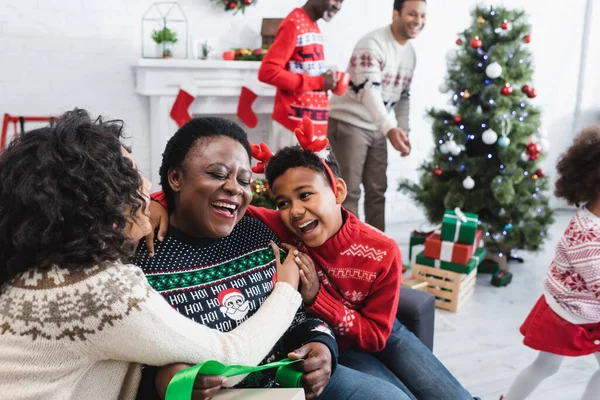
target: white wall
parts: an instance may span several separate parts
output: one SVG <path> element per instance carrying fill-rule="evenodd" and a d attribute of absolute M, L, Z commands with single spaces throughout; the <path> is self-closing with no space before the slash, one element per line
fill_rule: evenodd
<path fill-rule="evenodd" d="M 125 120 L 133 142 L 135 155 L 142 170 L 147 173 L 149 162 L 148 128 L 149 120 L 147 100 L 135 94 L 133 66 L 141 54 L 141 17 L 152 4 L 151 0 L 2 0 L 0 4 L 0 113 L 27 114 L 56 114 L 76 106 L 88 108 L 91 112 Z M 570 140 L 573 108 L 575 101 L 585 0 L 560 1 L 556 0 L 507 0 L 503 2 L 487 1 L 483 3 L 523 7 L 531 14 L 533 41 L 531 45 L 537 67 L 534 84 L 539 94 L 537 102 L 544 110 L 544 123 L 550 132 L 553 145 L 547 164 L 550 171 L 558 154 Z M 399 176 L 417 179 L 416 167 L 431 151 L 430 123 L 423 115 L 430 106 L 445 106 L 449 96 L 440 94 L 437 89 L 446 71 L 444 53 L 455 44 L 456 34 L 470 24 L 469 9 L 478 2 L 474 0 L 428 0 L 428 20 L 426 28 L 416 43 L 419 53 L 417 72 L 413 85 L 411 115 L 413 154 L 407 160 L 391 153 L 388 200 L 390 222 L 421 218 L 423 213 L 395 191 Z M 303 4 L 303 0 L 261 0 L 244 14 L 230 15 L 207 0 L 183 0 L 179 1 L 190 22 L 191 41 L 208 39 L 219 52 L 231 46 L 256 46 L 260 44 L 260 26 L 262 17 L 283 17 L 291 8 Z M 393 0 L 346 0 L 343 9 L 330 24 L 322 24 L 328 60 L 341 68 L 345 67 L 354 43 L 363 34 L 391 21 Z M 598 113 L 600 86 L 597 73 L 600 51 L 593 50 L 586 76 L 595 87 L 586 90 L 584 100 L 585 109 Z M 596 10 L 593 21 L 600 21 L 600 12 Z M 598 37 L 597 23 L 593 30 Z"/>

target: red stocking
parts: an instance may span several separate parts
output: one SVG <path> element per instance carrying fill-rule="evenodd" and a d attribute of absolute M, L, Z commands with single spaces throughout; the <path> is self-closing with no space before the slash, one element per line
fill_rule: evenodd
<path fill-rule="evenodd" d="M 187 88 L 181 87 L 171 110 L 170 115 L 173 120 L 177 123 L 179 127 L 183 126 L 186 123 L 192 119 L 188 111 L 189 107 L 195 99 L 195 90 L 192 88 Z"/>
<path fill-rule="evenodd" d="M 257 97 L 257 94 L 245 86 L 243 85 L 238 104 L 237 115 L 244 124 L 251 128 L 257 127 L 258 119 L 251 106 Z"/>

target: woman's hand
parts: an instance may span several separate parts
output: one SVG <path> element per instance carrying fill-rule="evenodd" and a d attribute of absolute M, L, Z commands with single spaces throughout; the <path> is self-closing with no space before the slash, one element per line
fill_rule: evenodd
<path fill-rule="evenodd" d="M 206 375 L 198 375 L 195 380 L 191 400 L 208 400 L 212 399 L 226 382 L 226 378 L 222 376 Z M 164 399 L 168 385 L 177 372 L 191 366 L 186 364 L 172 364 L 159 369 L 156 378 L 156 388 L 161 398 Z"/>
<path fill-rule="evenodd" d="M 294 260 L 294 258 L 289 252 L 284 263 L 281 265 L 280 256 L 280 250 L 278 246 L 271 240 L 271 246 L 274 252 L 276 260 L 277 268 L 276 276 L 277 282 L 285 282 L 291 285 L 294 289 L 298 290 L 299 280 L 299 273 L 300 271 Z M 292 246 L 288 247 L 296 251 L 296 248 Z"/>
<path fill-rule="evenodd" d="M 319 289 L 320 285 L 317 273 L 316 272 L 315 266 L 311 258 L 307 255 L 299 251 L 294 247 L 284 243 L 283 245 L 288 251 L 290 255 L 289 257 L 293 257 L 296 264 L 300 269 L 299 273 L 301 282 L 300 291 L 304 303 L 309 306 L 315 302 Z"/>
<path fill-rule="evenodd" d="M 168 214 L 167 209 L 163 207 L 160 203 L 155 201 L 151 201 L 149 206 L 150 216 L 150 221 L 152 225 L 152 230 L 146 237 L 146 244 L 150 257 L 154 256 L 154 232 L 158 226 L 159 227 L 157 236 L 159 241 L 163 241 L 166 235 L 169 222 L 169 218 Z"/>
<path fill-rule="evenodd" d="M 307 400 L 314 399 L 320 395 L 330 380 L 332 367 L 331 356 L 331 352 L 327 346 L 319 342 L 309 342 L 293 352 L 288 354 L 289 359 L 305 359 L 301 363 L 301 368 L 304 373 L 302 377 L 302 385 L 305 391 Z"/>

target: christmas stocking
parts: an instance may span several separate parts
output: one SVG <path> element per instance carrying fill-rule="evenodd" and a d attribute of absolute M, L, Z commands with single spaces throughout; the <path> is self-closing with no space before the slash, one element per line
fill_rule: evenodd
<path fill-rule="evenodd" d="M 242 85 L 242 88 L 238 104 L 237 115 L 244 124 L 251 128 L 257 127 L 258 119 L 251 106 L 257 97 L 257 94 L 247 87 Z"/>
<path fill-rule="evenodd" d="M 170 113 L 171 118 L 177 123 L 179 127 L 183 126 L 186 123 L 192 119 L 188 111 L 189 107 L 195 99 L 196 95 L 196 90 L 194 86 L 184 86 L 182 85 L 177 96 Z"/>

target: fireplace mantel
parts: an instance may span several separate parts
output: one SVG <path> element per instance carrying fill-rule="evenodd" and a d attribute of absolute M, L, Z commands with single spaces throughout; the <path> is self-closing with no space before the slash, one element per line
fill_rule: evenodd
<path fill-rule="evenodd" d="M 177 129 L 175 122 L 170 118 L 169 113 L 181 84 L 193 84 L 197 90 L 197 96 L 189 110 L 190 114 L 208 115 L 223 114 L 236 115 L 238 100 L 242 85 L 250 86 L 259 96 L 252 107 L 256 114 L 268 114 L 272 113 L 275 91 L 273 87 L 259 82 L 256 76 L 261 62 L 246 61 L 194 60 L 183 59 L 140 59 L 135 67 L 136 73 L 136 93 L 149 97 L 150 131 L 150 164 L 151 178 L 156 188 L 159 182 L 158 171 L 165 146 L 169 138 Z"/>

